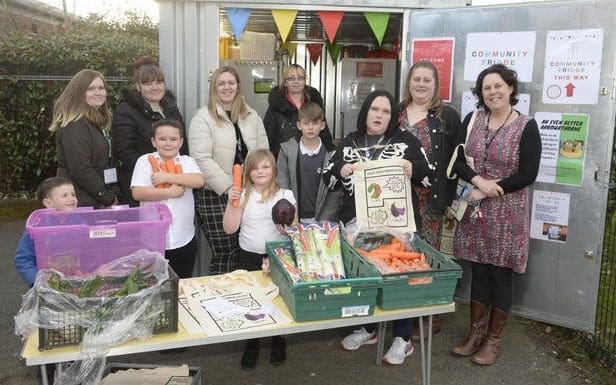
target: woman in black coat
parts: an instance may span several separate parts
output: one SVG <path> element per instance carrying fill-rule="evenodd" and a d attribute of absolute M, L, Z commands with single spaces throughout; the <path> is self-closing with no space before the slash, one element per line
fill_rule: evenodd
<path fill-rule="evenodd" d="M 164 75 L 152 57 L 146 56 L 136 60 L 134 79 L 134 88 L 126 89 L 122 92 L 123 98 L 113 114 L 112 130 L 114 159 L 116 160 L 119 172 L 118 178 L 121 190 L 120 203 L 127 203 L 131 206 L 138 206 L 138 202 L 133 199 L 130 192 L 130 185 L 132 174 L 136 161 L 141 155 L 156 151 L 151 143 L 152 133 L 152 124 L 161 119 L 171 119 L 179 121 L 184 129 L 184 121 L 178 109 L 174 95 L 166 89 Z M 188 155 L 187 140 L 184 140 L 184 144 L 180 151 L 181 155 Z"/>
<path fill-rule="evenodd" d="M 49 129 L 56 134 L 56 157 L 58 162 L 57 175 L 71 180 L 74 186 L 79 206 L 87 206 L 97 208 L 107 207 L 117 203 L 118 189 L 116 183 L 116 175 L 111 156 L 111 148 L 109 131 L 111 118 L 111 114 L 106 100 L 107 96 L 104 76 L 99 72 L 89 69 L 84 69 L 75 74 L 55 103 L 52 123 Z"/>
<path fill-rule="evenodd" d="M 268 97 L 269 105 L 263 120 L 267 135 L 270 149 L 277 158 L 280 148 L 280 144 L 285 142 L 292 138 L 301 136 L 300 131 L 296 127 L 298 112 L 302 105 L 309 102 L 315 102 L 323 109 L 323 100 L 318 90 L 306 84 L 306 75 L 304 69 L 297 64 L 293 64 L 285 69 L 283 76 L 283 83 L 272 90 Z M 333 151 L 335 147 L 332 142 L 332 136 L 327 125 L 320 133 L 320 137 L 327 151 Z"/>

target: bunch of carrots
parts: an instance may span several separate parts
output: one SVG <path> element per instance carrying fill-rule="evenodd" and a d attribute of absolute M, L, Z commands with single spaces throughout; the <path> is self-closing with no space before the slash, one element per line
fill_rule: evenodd
<path fill-rule="evenodd" d="M 402 242 L 398 238 L 393 238 L 389 244 L 383 244 L 369 251 L 358 248 L 358 252 L 378 269 L 382 274 L 402 273 L 432 270 L 427 261 L 424 253 L 410 250 L 408 250 Z M 425 278 L 414 278 L 410 280 L 410 284 L 423 284 L 433 282 L 430 276 Z"/>
<path fill-rule="evenodd" d="M 152 173 L 162 172 L 178 174 L 182 174 L 183 172 L 181 164 L 175 164 L 172 159 L 168 159 L 163 162 L 158 163 L 156 159 L 153 155 L 149 155 L 148 160 L 152 168 Z M 158 188 L 166 188 L 171 186 L 166 183 L 155 186 Z"/>

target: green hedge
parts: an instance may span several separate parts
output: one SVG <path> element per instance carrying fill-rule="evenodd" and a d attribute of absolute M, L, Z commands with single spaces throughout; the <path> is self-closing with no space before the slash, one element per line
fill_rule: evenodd
<path fill-rule="evenodd" d="M 40 180 L 55 174 L 55 148 L 54 137 L 47 129 L 50 122 L 54 101 L 69 81 L 27 80 L 20 78 L 27 75 L 44 76 L 71 76 L 83 68 L 90 68 L 100 71 L 107 77 L 119 77 L 130 78 L 132 74 L 132 64 L 137 57 L 147 54 L 158 57 L 158 28 L 148 19 L 128 14 L 125 22 L 108 22 L 99 17 L 93 17 L 58 28 L 54 34 L 45 36 L 17 33 L 0 38 L 0 93 L 0 173 L 2 181 L 0 185 L 0 195 L 11 195 L 18 191 L 34 191 Z M 108 93 L 112 107 L 119 101 L 119 91 L 129 85 L 129 81 L 108 82 Z"/>

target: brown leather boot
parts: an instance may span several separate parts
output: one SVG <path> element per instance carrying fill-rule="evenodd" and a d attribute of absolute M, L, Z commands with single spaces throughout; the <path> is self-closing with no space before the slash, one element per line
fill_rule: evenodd
<path fill-rule="evenodd" d="M 474 354 L 479 349 L 483 342 L 486 327 L 485 326 L 486 307 L 482 302 L 471 300 L 471 322 L 469 335 L 460 343 L 452 348 L 451 352 L 458 355 L 467 356 Z"/>
<path fill-rule="evenodd" d="M 499 350 L 502 338 L 502 334 L 508 317 L 507 313 L 495 307 L 491 307 L 488 334 L 483 344 L 477 352 L 473 356 L 471 360 L 476 363 L 482 365 L 491 365 L 499 358 L 500 354 Z"/>

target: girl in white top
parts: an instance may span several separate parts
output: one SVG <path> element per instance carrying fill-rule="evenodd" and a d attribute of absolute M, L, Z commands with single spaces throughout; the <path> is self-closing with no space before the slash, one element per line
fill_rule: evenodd
<path fill-rule="evenodd" d="M 223 222 L 224 231 L 228 234 L 233 234 L 239 229 L 239 245 L 238 268 L 249 270 L 259 270 L 266 257 L 265 242 L 286 239 L 286 234 L 281 225 L 274 224 L 272 217 L 272 207 L 281 199 L 286 199 L 296 207 L 294 222 L 297 223 L 297 208 L 296 201 L 291 190 L 283 189 L 278 185 L 276 163 L 273 155 L 269 150 L 259 149 L 248 152 L 243 172 L 243 183 L 244 189 L 233 187 L 229 190 L 229 202 L 224 213 Z M 244 369 L 250 369 L 255 367 L 258 356 L 259 346 L 259 340 L 253 339 L 247 341 L 241 363 Z M 275 365 L 284 362 L 286 355 L 286 344 L 283 337 L 279 336 L 273 338 L 270 362 Z M 236 199 L 240 201 L 239 207 L 233 207 L 232 203 Z"/>
<path fill-rule="evenodd" d="M 270 150 L 260 149 L 249 152 L 246 161 L 243 173 L 243 190 L 233 187 L 229 190 L 229 203 L 224 214 L 223 223 L 224 230 L 229 234 L 235 233 L 239 229 L 239 235 L 240 255 L 238 267 L 248 270 L 258 270 L 263 262 L 261 258 L 266 258 L 265 241 L 271 241 L 282 240 L 286 238 L 286 234 L 281 226 L 273 223 L 272 216 L 272 207 L 281 199 L 286 199 L 296 207 L 296 201 L 291 190 L 281 189 L 277 181 L 277 175 L 276 162 Z M 240 199 L 240 207 L 233 207 L 231 202 L 236 199 Z M 297 221 L 297 212 L 294 220 Z"/>

